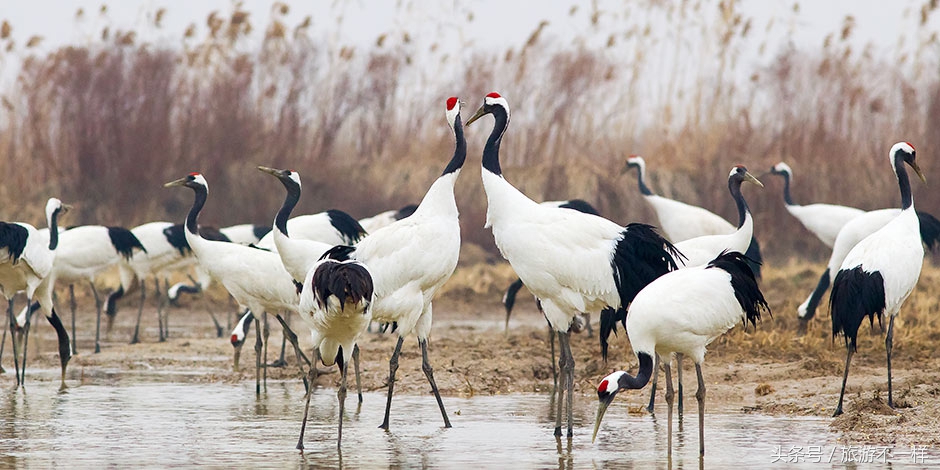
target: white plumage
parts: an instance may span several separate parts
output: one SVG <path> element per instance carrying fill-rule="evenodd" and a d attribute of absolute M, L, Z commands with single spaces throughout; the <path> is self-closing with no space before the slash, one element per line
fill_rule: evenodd
<path fill-rule="evenodd" d="M 371 308 L 374 298 L 373 279 L 363 264 L 346 258 L 350 250 L 343 246 L 338 246 L 327 254 L 310 269 L 303 282 L 304 288 L 300 297 L 299 311 L 309 318 L 314 348 L 324 365 L 328 366 L 337 363 L 341 373 L 341 382 L 337 394 L 339 407 L 337 448 L 341 448 L 342 428 L 349 359 L 356 359 L 358 368 L 358 339 L 372 321 Z M 311 391 L 308 389 L 303 422 L 305 427 Z M 312 384 L 316 376 L 316 364 L 314 360 L 310 371 Z M 302 428 L 297 448 L 304 449 Z M 332 259 L 331 255 L 339 255 L 341 259 Z"/>
<path fill-rule="evenodd" d="M 397 210 L 388 210 L 367 218 L 359 219 L 359 222 L 362 227 L 367 233 L 371 233 L 396 221 L 411 215 L 417 207 L 415 204 L 409 204 Z"/>
<path fill-rule="evenodd" d="M 236 243 L 244 245 L 258 244 L 262 238 L 270 232 L 271 227 L 269 226 L 250 224 L 240 224 L 221 228 L 218 230 L 229 239 L 232 243 Z"/>
<path fill-rule="evenodd" d="M 49 282 L 54 284 L 62 281 L 70 286 L 70 296 L 74 295 L 73 284 L 83 281 L 87 282 L 92 290 L 96 303 L 95 353 L 100 352 L 100 326 L 102 303 L 95 287 L 94 280 L 102 273 L 115 267 L 118 271 L 120 283 L 117 290 L 110 293 L 107 300 L 109 314 L 114 312 L 113 302 L 124 294 L 134 281 L 135 275 L 130 265 L 130 260 L 136 252 L 145 250 L 139 240 L 127 229 L 120 227 L 93 225 L 85 225 L 72 228 L 60 233 L 55 261 Z M 75 313 L 74 308 L 72 312 L 72 349 L 76 350 Z M 114 318 L 109 316 L 109 326 Z M 74 307 L 74 296 L 70 303 Z"/>
<path fill-rule="evenodd" d="M 820 203 L 805 205 L 800 205 L 793 203 L 790 193 L 790 184 L 793 177 L 792 169 L 785 162 L 780 162 L 770 169 L 770 173 L 782 176 L 784 180 L 784 187 L 783 192 L 786 210 L 793 216 L 807 229 L 829 247 L 833 247 L 837 236 L 844 225 L 865 212 L 860 209 L 839 205 Z"/>
<path fill-rule="evenodd" d="M 544 206 L 532 201 L 503 178 L 499 163 L 499 146 L 509 121 L 509 108 L 506 99 L 494 92 L 487 95 L 482 106 L 468 121 L 468 125 L 480 117 L 491 113 L 494 118 L 494 127 L 484 149 L 482 179 L 487 198 L 486 227 L 491 227 L 497 247 L 532 293 L 540 299 L 546 318 L 558 334 L 561 351 L 559 362 L 562 390 L 568 397 L 568 436 L 572 436 L 573 357 L 570 350 L 568 330 L 574 316 L 581 312 L 597 312 L 625 307 L 639 289 L 656 277 L 675 267 L 669 243 L 646 226 L 632 224 L 626 228 L 601 217 L 572 210 Z M 560 437 L 563 406 L 562 395 L 558 395 L 555 434 Z"/>
<path fill-rule="evenodd" d="M 437 291 L 450 277 L 456 268 L 460 247 L 460 228 L 454 188 L 466 156 L 466 146 L 460 114 L 460 101 L 454 97 L 447 100 L 446 114 L 447 122 L 454 133 L 456 142 L 453 156 L 441 175 L 431 186 L 413 214 L 375 231 L 358 243 L 352 257 L 366 265 L 373 278 L 375 298 L 371 313 L 375 320 L 396 325 L 399 338 L 390 362 L 389 384 L 385 417 L 381 427 L 388 429 L 391 402 L 399 356 L 405 336 L 415 333 L 422 352 L 422 367 L 435 395 L 446 427 L 451 426 L 433 376 L 433 371 L 428 358 L 427 344 L 432 322 L 432 301 Z"/>
<path fill-rule="evenodd" d="M 924 180 L 923 175 L 916 163 L 916 154 L 912 145 L 906 142 L 898 142 L 889 150 L 889 160 L 897 178 L 901 196 L 901 213 L 887 224 L 855 245 L 846 256 L 834 280 L 830 302 L 833 335 L 840 334 L 845 337 L 847 353 L 842 388 L 835 415 L 841 414 L 847 378 L 852 356 L 856 349 L 857 330 L 865 317 L 871 319 L 876 316 L 881 320 L 886 314 L 890 319 L 885 341 L 887 356 L 888 384 L 888 405 L 893 407 L 891 375 L 891 356 L 893 345 L 894 320 L 904 302 L 913 290 L 919 278 L 924 256 L 918 217 L 915 211 L 909 178 L 903 165 L 908 164 Z"/>
<path fill-rule="evenodd" d="M 198 173 L 193 173 L 185 177 L 166 184 L 165 186 L 185 186 L 193 189 L 195 194 L 194 203 L 185 222 L 185 236 L 200 265 L 208 272 L 210 276 L 224 287 L 242 308 L 247 308 L 256 315 L 263 315 L 268 311 L 297 310 L 298 296 L 290 275 L 284 268 L 277 253 L 232 243 L 204 239 L 194 228 L 198 226 L 197 218 L 207 198 L 208 186 L 204 177 Z M 256 330 L 256 394 L 261 392 L 261 376 L 262 348 L 261 330 L 264 324 L 263 319 Z"/>
<path fill-rule="evenodd" d="M 20 222 L 10 223 L 0 222 L 0 293 L 9 301 L 8 318 L 11 325 L 17 324 L 12 311 L 14 295 L 20 291 L 25 291 L 30 303 L 36 298 L 45 316 L 56 330 L 59 346 L 61 373 L 61 388 L 65 389 L 65 373 L 71 354 L 68 335 L 53 307 L 52 293 L 54 286 L 54 281 L 50 279 L 58 246 L 58 217 L 68 211 L 70 206 L 64 205 L 57 198 L 50 198 L 45 207 L 45 212 L 48 231 L 44 234 L 28 223 Z M 16 380 L 18 386 L 25 382 L 26 346 L 28 346 L 29 312 L 23 323 L 24 349 L 21 363 L 18 357 L 18 340 L 14 338 L 14 360 L 17 375 Z"/>
<path fill-rule="evenodd" d="M 635 378 L 622 371 L 614 372 L 603 379 L 598 388 L 599 405 L 594 430 L 595 438 L 607 407 L 619 391 L 625 389 L 641 389 L 656 372 L 653 358 L 657 355 L 667 358 L 672 354 L 690 356 L 695 363 L 698 387 L 700 453 L 704 455 L 704 409 L 705 385 L 701 369 L 707 345 L 740 322 L 756 324 L 762 311 L 769 309 L 751 270 L 740 253 L 731 252 L 722 254 L 707 265 L 689 268 L 667 273 L 652 282 L 636 295 L 628 311 L 627 334 L 641 367 Z M 672 407 L 674 392 L 672 388 L 671 371 L 667 360 L 665 365 L 667 388 L 669 446 L 671 450 Z"/>
<path fill-rule="evenodd" d="M 330 210 L 314 214 L 296 216 L 287 221 L 286 229 L 294 239 L 315 240 L 332 246 L 341 244 L 348 245 L 354 245 L 366 234 L 357 221 L 344 212 L 336 210 Z M 274 231 L 272 230 L 255 245 L 261 248 L 272 250 L 277 249 L 274 239 Z"/>
<path fill-rule="evenodd" d="M 720 216 L 703 208 L 660 196 L 652 192 L 646 184 L 646 169 L 645 160 L 640 156 L 630 156 L 626 162 L 626 168 L 638 168 L 638 184 L 643 198 L 655 212 L 661 228 L 664 234 L 671 242 L 676 243 L 693 238 L 708 235 L 720 235 L 729 234 L 735 231 L 735 226 Z"/>
<path fill-rule="evenodd" d="M 284 267 L 296 283 L 302 283 L 307 274 L 325 252 L 334 245 L 310 239 L 298 239 L 290 236 L 288 217 L 299 200 L 301 193 L 301 180 L 298 172 L 290 170 L 282 170 L 259 166 L 258 169 L 279 179 L 286 189 L 286 195 L 284 203 L 276 215 L 271 233 L 278 254 Z"/>
<path fill-rule="evenodd" d="M 729 175 L 729 189 L 736 204 L 739 215 L 739 226 L 733 232 L 726 234 L 700 236 L 675 243 L 675 247 L 684 255 L 685 259 L 679 261 L 683 266 L 687 267 L 704 265 L 725 251 L 735 251 L 741 253 L 746 253 L 753 237 L 753 217 L 741 193 L 741 184 L 745 181 L 751 182 L 763 188 L 763 185 L 742 166 L 734 166 Z"/>

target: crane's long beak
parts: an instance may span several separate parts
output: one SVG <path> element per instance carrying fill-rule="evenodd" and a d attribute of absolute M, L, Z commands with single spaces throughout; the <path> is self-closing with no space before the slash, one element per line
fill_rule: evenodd
<path fill-rule="evenodd" d="M 472 123 L 487 113 L 484 108 L 484 106 L 481 106 L 466 122 L 464 125 L 465 127 L 469 127 Z"/>
<path fill-rule="evenodd" d="M 164 187 L 167 187 L 184 186 L 187 180 L 187 176 L 182 178 L 178 179 L 164 184 Z"/>
<path fill-rule="evenodd" d="M 63 214 L 67 213 L 70 210 L 74 208 L 72 205 L 66 204 L 62 204 L 60 210 L 60 215 Z"/>
<path fill-rule="evenodd" d="M 239 345 L 234 347 L 234 370 L 236 373 L 239 369 L 239 365 L 241 352 L 243 344 Z"/>
<path fill-rule="evenodd" d="M 613 395 L 609 395 L 611 400 L 600 399 L 596 416 L 595 420 L 595 424 L 592 436 L 592 444 L 595 440 L 603 417 L 611 401 L 612 401 Z"/>
<path fill-rule="evenodd" d="M 910 162 L 909 164 L 921 180 L 926 184 L 926 178 L 922 171 L 916 163 L 917 162 Z"/>
<path fill-rule="evenodd" d="M 746 172 L 744 177 L 745 181 L 747 181 L 755 184 L 759 186 L 760 187 L 764 187 L 764 186 L 758 179 L 748 172 Z"/>
<path fill-rule="evenodd" d="M 270 174 L 279 178 L 281 170 L 276 169 L 274 168 L 263 166 L 258 166 L 257 168 L 261 171 Z"/>

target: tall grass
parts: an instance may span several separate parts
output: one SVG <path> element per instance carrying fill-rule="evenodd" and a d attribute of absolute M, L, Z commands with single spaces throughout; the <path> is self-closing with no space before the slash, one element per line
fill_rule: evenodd
<path fill-rule="evenodd" d="M 625 156 L 636 153 L 646 156 L 654 189 L 664 195 L 707 207 L 732 219 L 733 205 L 726 191 L 727 171 L 738 162 L 759 174 L 781 159 L 795 168 L 794 195 L 798 202 L 833 202 L 871 209 L 897 205 L 897 189 L 884 158 L 892 142 L 905 139 L 917 145 L 921 165 L 929 176 L 940 170 L 934 124 L 940 117 L 940 84 L 936 72 L 936 38 L 926 28 L 935 5 L 925 4 L 916 53 L 891 60 L 851 48 L 852 18 L 829 37 L 821 50 L 776 49 L 768 66 L 741 65 L 737 58 L 761 39 L 758 25 L 741 14 L 736 1 L 665 3 L 653 1 L 627 7 L 625 12 L 572 8 L 572 17 L 584 16 L 586 28 L 572 39 L 551 35 L 547 23 L 540 24 L 523 45 L 500 51 L 467 46 L 457 57 L 441 51 L 432 39 L 397 30 L 379 36 L 371 47 L 337 46 L 312 29 L 309 17 L 296 26 L 285 23 L 289 6 L 277 3 L 258 43 L 249 14 L 236 6 L 227 14 L 213 13 L 202 26 L 189 28 L 179 44 L 141 43 L 134 31 L 103 29 L 95 40 L 41 54 L 12 43 L 8 23 L 0 41 L 1 49 L 24 59 L 15 83 L 3 91 L 0 121 L 1 218 L 39 221 L 41 201 L 53 194 L 77 206 L 68 223 L 136 224 L 155 219 L 182 220 L 189 196 L 162 189 L 160 184 L 194 170 L 205 173 L 212 189 L 203 222 L 220 225 L 271 220 L 281 197 L 280 188 L 252 168 L 258 164 L 295 168 L 304 177 L 303 213 L 338 207 L 358 217 L 417 201 L 451 156 L 452 138 L 443 118 L 443 99 L 459 93 L 471 113 L 485 93 L 497 89 L 509 99 L 515 113 L 501 153 L 507 178 L 535 199 L 583 198 L 596 203 L 604 214 L 619 222 L 655 220 L 638 196 L 634 175 L 620 175 Z M 820 259 L 829 253 L 784 212 L 778 181 L 765 181 L 766 189 L 746 191 L 758 221 L 757 232 L 770 259 L 800 254 Z M 467 129 L 471 158 L 457 189 L 465 239 L 492 248 L 491 236 L 482 229 L 485 204 L 475 162 L 489 128 L 486 120 Z M 914 192 L 919 209 L 937 212 L 940 195 L 919 185 Z M 662 41 L 653 28 L 695 33 L 694 43 Z M 683 61 L 690 52 L 709 60 Z M 159 28 L 163 13 L 156 13 L 152 28 Z"/>

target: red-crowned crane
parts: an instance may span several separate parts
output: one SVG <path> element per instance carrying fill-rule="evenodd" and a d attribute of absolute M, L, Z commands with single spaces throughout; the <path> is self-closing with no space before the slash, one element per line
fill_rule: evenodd
<path fill-rule="evenodd" d="M 337 393 L 339 405 L 337 448 L 341 448 L 342 430 L 347 389 L 347 372 L 350 358 L 357 362 L 356 369 L 358 375 L 358 339 L 371 322 L 374 288 L 373 278 L 368 270 L 362 263 L 349 259 L 348 255 L 352 252 L 352 247 L 340 245 L 330 249 L 311 267 L 304 280 L 300 298 L 299 311 L 302 318 L 310 325 L 313 339 L 314 355 L 309 374 L 309 383 L 313 384 L 316 379 L 318 358 L 325 366 L 337 365 L 341 374 L 341 381 Z M 312 385 L 307 390 L 303 421 L 296 449 L 304 449 L 303 441 L 312 391 Z"/>
<path fill-rule="evenodd" d="M 783 194 L 786 210 L 802 224 L 805 228 L 811 232 L 825 244 L 831 248 L 835 242 L 837 236 L 842 227 L 851 220 L 863 214 L 863 210 L 857 208 L 839 205 L 820 203 L 805 205 L 795 204 L 791 198 L 790 187 L 793 176 L 792 170 L 789 165 L 784 162 L 779 162 L 770 169 L 770 174 L 781 176 L 784 181 Z"/>
<path fill-rule="evenodd" d="M 405 337 L 414 333 L 422 352 L 422 369 L 428 380 L 441 412 L 445 427 L 452 427 L 435 381 L 428 353 L 428 342 L 432 321 L 432 301 L 436 293 L 450 277 L 456 268 L 460 247 L 460 228 L 454 188 L 466 156 L 466 145 L 460 113 L 461 103 L 455 96 L 446 100 L 446 120 L 455 137 L 455 150 L 443 172 L 431 186 L 413 214 L 375 231 L 359 242 L 350 257 L 365 264 L 373 278 L 375 298 L 372 308 L 373 319 L 379 322 L 392 324 L 399 337 L 394 351 L 390 359 L 386 408 L 381 428 L 388 430 L 391 404 L 400 355 Z"/>
<path fill-rule="evenodd" d="M 696 396 L 698 402 L 700 455 L 704 455 L 704 434 L 705 384 L 701 368 L 707 345 L 733 327 L 739 321 L 756 325 L 762 311 L 770 311 L 744 255 L 737 252 L 728 252 L 720 255 L 706 265 L 670 272 L 653 281 L 637 294 L 628 310 L 627 333 L 634 352 L 639 362 L 639 371 L 635 377 L 623 371 L 617 371 L 605 377 L 598 386 L 599 403 L 592 440 L 596 438 L 604 413 L 618 392 L 625 389 L 640 389 L 646 385 L 654 373 L 654 356 L 669 357 L 670 353 L 683 354 L 693 358 L 699 387 Z M 668 359 L 664 366 L 665 370 L 669 453 L 672 448 L 672 412 L 674 395 Z"/>
<path fill-rule="evenodd" d="M 49 277 L 51 283 L 64 282 L 69 285 L 70 303 L 72 318 L 72 347 L 73 353 L 77 352 L 75 325 L 75 312 L 74 283 L 84 281 L 89 284 L 96 302 L 96 316 L 95 353 L 100 352 L 100 324 L 102 309 L 102 303 L 93 282 L 99 274 L 117 265 L 120 282 L 118 289 L 111 292 L 106 299 L 106 309 L 110 329 L 115 313 L 115 303 L 134 282 L 134 273 L 129 262 L 137 251 L 147 252 L 138 238 L 128 229 L 115 226 L 86 225 L 71 228 L 59 234 L 59 241 L 52 272 Z M 31 311 L 37 307 L 31 306 Z"/>
<path fill-rule="evenodd" d="M 239 305 L 262 317 L 256 330 L 256 394 L 261 394 L 262 346 L 262 330 L 265 324 L 263 318 L 268 310 L 297 310 L 298 296 L 290 275 L 284 268 L 278 255 L 268 251 L 238 244 L 204 239 L 197 230 L 198 224 L 197 219 L 207 199 L 208 185 L 204 176 L 198 173 L 192 173 L 187 176 L 165 184 L 165 187 L 184 186 L 194 190 L 194 202 L 184 223 L 186 239 L 201 266 L 230 293 Z M 266 383 L 266 367 L 264 373 Z"/>
<path fill-rule="evenodd" d="M 632 224 L 624 227 L 601 217 L 572 210 L 542 206 L 526 196 L 504 179 L 499 164 L 499 147 L 510 118 L 509 104 L 505 98 L 494 91 L 484 97 L 483 104 L 468 121 L 468 125 L 486 114 L 494 116 L 494 126 L 483 151 L 482 178 L 488 202 L 485 226 L 491 227 L 495 241 L 501 252 L 532 293 L 540 299 L 545 315 L 559 339 L 560 392 L 557 402 L 555 435 L 560 437 L 564 403 L 563 396 L 567 392 L 567 436 L 573 435 L 573 416 L 572 409 L 574 370 L 574 359 L 570 348 L 568 331 L 575 314 L 626 308 L 638 291 L 654 279 L 676 268 L 676 259 L 681 256 L 672 245 L 648 225 Z"/>
<path fill-rule="evenodd" d="M 866 212 L 845 224 L 837 236 L 826 268 L 814 289 L 803 303 L 798 306 L 797 312 L 799 321 L 798 331 L 801 335 L 806 331 L 809 323 L 814 317 L 823 296 L 830 286 L 832 274 L 838 271 L 849 252 L 855 245 L 866 237 L 883 227 L 901 213 L 901 209 L 895 208 L 888 208 Z M 922 243 L 930 249 L 935 248 L 940 242 L 940 221 L 932 215 L 923 211 L 915 211 L 919 221 L 920 235 Z"/>
<path fill-rule="evenodd" d="M 924 250 L 920 234 L 919 222 L 914 206 L 910 182 L 904 165 L 908 164 L 922 180 L 927 181 L 915 161 L 916 155 L 913 145 L 906 142 L 900 142 L 893 145 L 889 152 L 889 161 L 897 179 L 901 197 L 901 213 L 890 222 L 855 245 L 846 257 L 834 279 L 830 301 L 833 336 L 840 335 L 844 336 L 847 351 L 843 381 L 838 404 L 834 416 L 842 414 L 844 393 L 852 357 L 856 350 L 857 331 L 864 318 L 868 317 L 871 325 L 876 315 L 881 322 L 885 315 L 890 317 L 885 342 L 887 358 L 888 392 L 888 405 L 893 408 L 891 361 L 893 342 L 894 321 L 904 302 L 912 292 L 918 280 L 923 262 Z"/>
<path fill-rule="evenodd" d="M 355 245 L 367 234 L 358 221 L 345 212 L 337 209 L 331 209 L 326 211 L 314 214 L 296 216 L 286 221 L 286 227 L 295 239 L 315 240 L 331 245 Z M 278 249 L 274 242 L 274 232 L 270 231 L 255 245 L 261 248 L 272 250 Z"/>
<path fill-rule="evenodd" d="M 680 261 L 680 268 L 703 266 L 722 253 L 727 252 L 745 253 L 754 240 L 753 229 L 753 217 L 741 191 L 741 186 L 745 181 L 763 187 L 762 183 L 749 173 L 744 166 L 739 165 L 732 167 L 728 177 L 728 188 L 738 212 L 738 228 L 730 234 L 700 236 L 676 243 L 675 247 L 681 252 L 686 259 Z M 678 411 L 681 416 L 683 411 L 682 353 L 676 353 L 678 391 Z M 602 350 L 606 358 L 607 339 L 614 326 L 606 315 L 601 320 L 600 333 Z M 657 355 L 649 404 L 647 410 L 652 413 L 654 408 L 660 358 Z M 625 324 L 626 318 L 623 311 L 619 311 L 618 320 Z M 754 268 L 753 262 L 745 257 L 750 264 Z"/>
<path fill-rule="evenodd" d="M 654 211 L 665 236 L 678 247 L 678 243 L 694 238 L 710 235 L 723 235 L 735 232 L 736 227 L 721 217 L 703 208 L 660 196 L 653 193 L 647 185 L 646 165 L 644 158 L 635 154 L 627 158 L 623 173 L 634 167 L 638 170 L 638 185 L 641 195 Z M 760 263 L 762 259 L 757 238 L 752 238 L 745 253 L 756 276 L 760 277 Z M 711 256 L 691 265 L 703 264 L 712 258 L 718 252 L 714 252 Z"/>
<path fill-rule="evenodd" d="M 9 331 L 14 332 L 18 326 L 13 311 L 13 297 L 19 291 L 25 291 L 30 302 L 35 299 L 57 334 L 61 369 L 61 389 L 66 389 L 65 378 L 67 365 L 71 357 L 71 350 L 68 334 L 53 306 L 52 293 L 55 284 L 48 281 L 52 271 L 59 241 L 58 217 L 68 211 L 70 206 L 62 204 L 57 198 L 49 198 L 45 208 L 46 221 L 49 229 L 48 236 L 41 235 L 39 230 L 27 223 L 19 222 L 9 223 L 0 221 L 0 292 L 8 301 Z M 23 346 L 22 359 L 19 358 L 18 341 L 14 335 L 12 339 L 17 387 L 25 383 L 25 376 L 30 316 L 28 312 L 23 327 Z"/>
<path fill-rule="evenodd" d="M 257 244 L 271 231 L 272 227 L 268 225 L 254 224 L 240 224 L 221 228 L 218 230 L 232 242 L 245 245 Z"/>

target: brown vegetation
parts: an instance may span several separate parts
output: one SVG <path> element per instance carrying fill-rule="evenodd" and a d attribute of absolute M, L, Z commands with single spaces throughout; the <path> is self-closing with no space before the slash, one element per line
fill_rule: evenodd
<path fill-rule="evenodd" d="M 919 148 L 920 162 L 929 177 L 940 169 L 931 123 L 940 119 L 940 84 L 929 51 L 937 38 L 925 28 L 933 3 L 920 10 L 922 29 L 910 32 L 919 52 L 891 62 L 851 48 L 852 18 L 816 52 L 787 48 L 769 51 L 754 20 L 743 16 L 735 0 L 715 4 L 700 2 L 650 2 L 643 7 L 671 22 L 619 30 L 609 25 L 625 19 L 613 12 L 573 8 L 570 15 L 587 15 L 590 26 L 570 40 L 555 37 L 543 22 L 521 47 L 498 52 L 467 48 L 458 58 L 441 51 L 435 41 L 402 31 L 383 32 L 370 48 L 336 45 L 319 37 L 309 17 L 295 27 L 286 24 L 287 4 L 276 3 L 260 44 L 248 39 L 257 26 L 238 6 L 187 29 L 179 44 L 141 42 L 135 32 L 107 28 L 86 43 L 57 48 L 44 55 L 14 44 L 8 21 L 1 24 L 0 46 L 23 60 L 15 83 L 4 91 L 0 125 L 1 218 L 39 221 L 41 201 L 53 194 L 77 206 L 68 223 L 105 223 L 131 226 L 153 219 L 181 220 L 186 204 L 181 195 L 161 190 L 160 184 L 193 170 L 205 173 L 213 190 L 204 222 L 223 225 L 270 220 L 281 195 L 252 168 L 258 164 L 291 167 L 301 172 L 306 184 L 300 212 L 313 212 L 336 206 L 360 217 L 417 201 L 448 158 L 451 144 L 440 106 L 447 95 L 460 94 L 471 109 L 497 82 L 516 113 L 502 148 L 506 177 L 535 199 L 587 198 L 615 221 L 654 221 L 638 196 L 632 177 L 619 175 L 626 154 L 646 155 L 655 191 L 731 216 L 734 208 L 724 186 L 728 167 L 743 162 L 758 174 L 780 159 L 790 162 L 796 172 L 795 197 L 799 202 L 834 202 L 870 209 L 896 205 L 896 190 L 884 158 L 892 142 L 908 139 Z M 819 260 L 829 253 L 785 213 L 775 180 L 747 195 L 758 218 L 757 233 L 771 259 L 785 259 L 795 252 Z M 474 160 L 488 131 L 486 121 L 467 130 L 471 157 L 458 189 L 465 239 L 493 249 L 490 235 L 481 229 L 485 205 Z M 662 59 L 651 55 L 655 27 L 702 31 L 694 52 L 677 42 L 671 69 L 663 73 Z M 770 67 L 748 70 L 737 59 L 746 45 L 763 41 L 761 53 L 777 55 Z M 940 193 L 914 187 L 919 208 L 936 210 Z M 698 70 L 678 58 L 698 52 L 714 59 Z M 663 91 L 650 94 L 640 77 L 659 72 Z M 165 11 L 157 11 L 151 27 L 159 30 Z M 79 10 L 76 21 L 90 14 Z"/>

